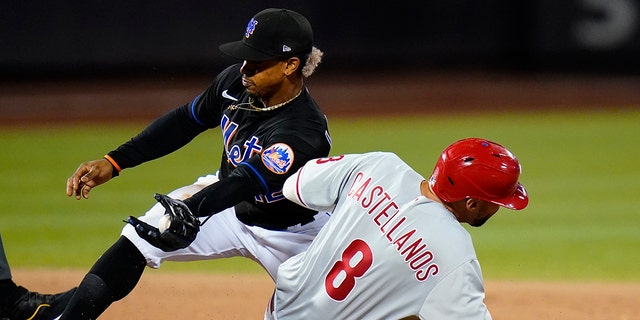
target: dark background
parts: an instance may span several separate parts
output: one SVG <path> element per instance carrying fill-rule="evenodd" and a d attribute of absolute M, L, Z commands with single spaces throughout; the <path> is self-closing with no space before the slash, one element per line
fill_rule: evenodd
<path fill-rule="evenodd" d="M 286 7 L 303 13 L 314 26 L 317 47 L 324 51 L 323 72 L 354 72 L 370 70 L 496 70 L 512 72 L 566 72 L 608 74 L 640 74 L 640 0 L 467 0 L 388 2 L 330 0 L 320 1 L 183 1 L 171 0 L 105 1 L 99 0 L 77 1 L 10 1 L 2 1 L 0 12 L 0 75 L 3 80 L 70 77 L 187 74 L 211 74 L 233 61 L 219 53 L 217 46 L 223 43 L 240 39 L 250 17 L 265 7 Z"/>

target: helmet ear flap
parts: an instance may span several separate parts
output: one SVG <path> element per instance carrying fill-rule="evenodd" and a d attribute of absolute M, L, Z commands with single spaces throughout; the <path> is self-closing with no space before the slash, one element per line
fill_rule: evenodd
<path fill-rule="evenodd" d="M 518 160 L 511 152 L 501 145 L 484 139 L 474 138 L 468 138 L 453 143 L 444 150 L 439 158 L 429 181 L 431 187 L 435 194 L 444 201 L 449 203 L 469 198 L 477 198 L 509 208 L 518 210 L 527 206 L 528 197 L 524 188 L 518 181 L 521 170 Z"/>

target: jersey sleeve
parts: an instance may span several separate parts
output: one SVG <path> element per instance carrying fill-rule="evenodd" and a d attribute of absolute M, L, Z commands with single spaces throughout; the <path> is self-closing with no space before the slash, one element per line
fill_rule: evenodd
<path fill-rule="evenodd" d="M 162 157 L 184 146 L 201 133 L 208 129 L 219 126 L 221 116 L 220 103 L 220 85 L 231 78 L 237 73 L 238 65 L 234 65 L 219 74 L 209 87 L 190 102 L 167 112 L 156 119 L 141 132 L 108 154 L 122 169 L 134 167 L 145 162 Z"/>
<path fill-rule="evenodd" d="M 293 175 L 286 180 L 283 189 L 283 195 L 291 201 L 308 208 L 320 211 L 332 211 L 342 190 L 351 176 L 349 172 L 353 169 L 351 166 L 354 155 L 342 155 L 333 157 L 316 159 L 309 161 Z"/>
<path fill-rule="evenodd" d="M 425 301 L 420 311 L 420 319 L 479 320 L 492 320 L 491 316 L 484 302 L 485 295 L 482 276 L 479 264 L 477 260 L 471 260 L 457 268 L 449 274 L 434 288 Z"/>
<path fill-rule="evenodd" d="M 199 134 L 206 129 L 199 126 L 192 122 L 185 114 L 186 106 L 181 106 L 166 113 L 155 120 L 151 124 L 138 134 L 114 150 L 107 153 L 122 169 L 134 167 L 145 162 L 162 157 L 184 146 Z"/>

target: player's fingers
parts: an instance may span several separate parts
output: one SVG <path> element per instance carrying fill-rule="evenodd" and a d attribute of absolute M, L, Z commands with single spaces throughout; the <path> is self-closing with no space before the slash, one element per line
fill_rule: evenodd
<path fill-rule="evenodd" d="M 71 196 L 76 195 L 76 198 L 78 198 L 78 193 L 82 186 L 82 184 L 80 181 L 80 177 L 76 174 L 74 174 L 74 175 L 69 178 L 68 178 L 67 182 L 66 191 L 67 196 Z"/>
<path fill-rule="evenodd" d="M 73 177 L 71 177 L 67 179 L 66 188 L 66 192 L 67 196 L 71 196 L 75 193 L 76 187 L 76 185 L 74 181 L 73 182 Z"/>
<path fill-rule="evenodd" d="M 85 185 L 81 183 L 80 184 L 79 179 L 73 178 L 69 178 L 74 180 L 73 185 L 71 191 L 72 192 L 67 194 L 70 196 L 75 196 L 76 199 L 79 200 L 81 199 L 81 193 L 82 189 L 84 186 Z"/>
<path fill-rule="evenodd" d="M 90 192 L 92 188 L 87 184 L 86 184 L 82 187 L 81 192 L 81 194 L 84 199 L 88 199 L 89 197 L 89 192 Z M 79 199 L 79 196 L 76 197 Z"/>
<path fill-rule="evenodd" d="M 89 198 L 89 193 L 93 187 L 97 185 L 94 179 L 97 174 L 97 171 L 95 167 L 92 167 L 87 173 L 80 178 L 78 188 L 79 188 L 77 192 L 76 197 L 78 199 L 82 198 L 87 199 Z"/>
<path fill-rule="evenodd" d="M 69 197 L 75 195 L 76 199 L 80 199 L 80 192 L 83 186 L 86 182 L 82 182 L 83 178 L 91 171 L 83 164 L 76 170 L 72 176 L 67 179 L 67 185 L 66 192 Z"/>

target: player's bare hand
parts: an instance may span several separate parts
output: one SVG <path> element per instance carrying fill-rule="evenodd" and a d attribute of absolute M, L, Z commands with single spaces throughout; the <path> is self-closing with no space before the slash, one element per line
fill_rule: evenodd
<path fill-rule="evenodd" d="M 71 177 L 67 181 L 66 192 L 69 197 L 74 196 L 78 201 L 82 198 L 88 199 L 91 189 L 110 180 L 113 176 L 113 168 L 110 162 L 104 158 L 83 163 L 79 166 Z"/>

